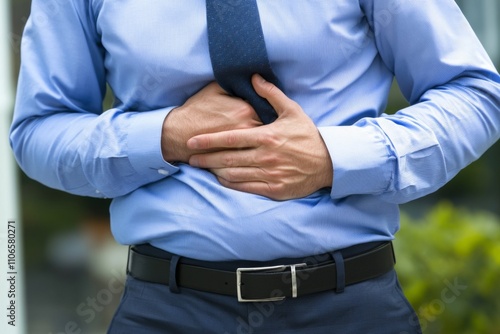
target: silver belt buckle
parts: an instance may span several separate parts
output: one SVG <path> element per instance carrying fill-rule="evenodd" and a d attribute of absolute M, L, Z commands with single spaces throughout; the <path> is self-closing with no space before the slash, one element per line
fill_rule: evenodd
<path fill-rule="evenodd" d="M 239 268 L 236 270 L 237 290 L 237 294 L 238 302 L 267 302 L 280 301 L 285 299 L 285 296 L 280 296 L 267 298 L 257 299 L 246 299 L 242 297 L 241 287 L 242 285 L 241 276 L 242 278 L 242 272 L 258 272 L 263 271 L 280 272 L 284 271 L 289 267 L 291 271 L 291 280 L 292 298 L 297 298 L 297 285 L 296 268 L 306 266 L 306 263 L 300 263 L 298 264 L 286 265 L 282 265 L 262 267 L 243 268 Z"/>

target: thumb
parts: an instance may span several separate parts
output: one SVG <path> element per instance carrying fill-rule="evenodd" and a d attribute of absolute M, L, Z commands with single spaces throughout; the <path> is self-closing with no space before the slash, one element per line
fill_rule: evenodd
<path fill-rule="evenodd" d="M 252 77 L 252 84 L 254 88 L 258 95 L 267 100 L 271 105 L 279 116 L 283 114 L 284 111 L 289 109 L 290 103 L 294 103 L 294 101 L 288 98 L 277 86 L 270 82 L 265 80 L 262 76 L 258 74 L 254 74 Z"/>

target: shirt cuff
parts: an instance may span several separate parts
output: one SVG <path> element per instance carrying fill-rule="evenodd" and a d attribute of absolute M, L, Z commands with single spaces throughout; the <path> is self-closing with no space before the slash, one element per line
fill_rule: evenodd
<path fill-rule="evenodd" d="M 334 199 L 342 198 L 350 195 L 367 194 L 378 194 L 387 190 L 390 185 L 396 160 L 390 154 L 390 149 L 383 135 L 375 129 L 367 127 L 349 126 L 333 126 L 331 127 L 319 127 L 318 129 L 328 149 L 333 164 L 334 174 L 331 196 Z"/>
<path fill-rule="evenodd" d="M 128 131 L 128 153 L 130 162 L 132 166 L 139 174 L 143 174 L 146 170 L 154 171 L 159 174 L 165 176 L 171 175 L 179 170 L 179 168 L 165 161 L 163 158 L 161 147 L 161 138 L 163 123 L 165 118 L 174 107 L 166 108 L 145 112 L 138 112 L 133 115 L 130 121 L 130 125 Z"/>

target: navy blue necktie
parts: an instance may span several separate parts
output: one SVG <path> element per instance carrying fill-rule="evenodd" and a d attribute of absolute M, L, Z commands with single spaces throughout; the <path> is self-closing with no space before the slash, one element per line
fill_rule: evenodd
<path fill-rule="evenodd" d="M 206 0 L 209 48 L 212 65 L 216 80 L 229 94 L 240 97 L 248 101 L 253 107 L 263 123 L 267 124 L 273 122 L 278 116 L 270 104 L 256 93 L 251 84 L 251 76 L 257 72 L 268 81 L 281 88 L 279 81 L 272 71 L 268 57 L 262 29 L 257 5 L 255 0 Z"/>

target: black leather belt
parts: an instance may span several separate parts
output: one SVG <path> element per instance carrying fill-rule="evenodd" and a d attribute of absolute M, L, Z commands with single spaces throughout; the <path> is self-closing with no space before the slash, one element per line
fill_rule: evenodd
<path fill-rule="evenodd" d="M 240 302 L 273 301 L 330 290 L 335 290 L 337 286 L 337 270 L 336 265 L 332 260 L 316 264 L 301 263 L 273 266 L 242 268 L 237 268 L 235 272 L 199 266 L 180 262 L 177 266 L 177 273 L 176 278 L 178 286 L 192 289 L 237 297 Z M 361 254 L 350 257 L 344 259 L 345 279 L 345 286 L 377 277 L 388 272 L 394 267 L 395 260 L 392 242 L 388 242 Z M 141 254 L 132 246 L 129 251 L 129 258 L 127 268 L 128 272 L 131 276 L 140 280 L 168 285 L 170 273 L 170 260 Z"/>

